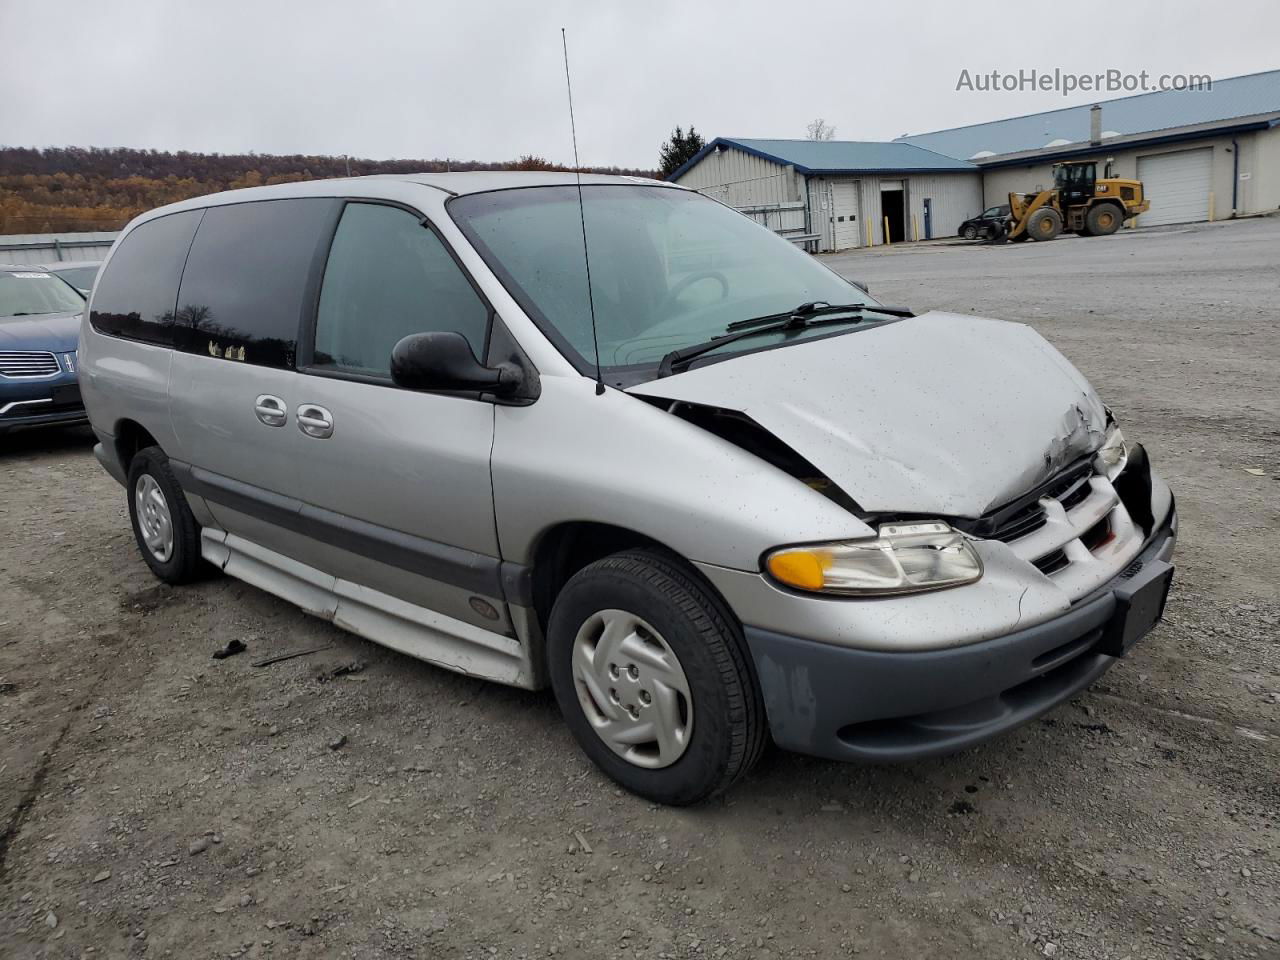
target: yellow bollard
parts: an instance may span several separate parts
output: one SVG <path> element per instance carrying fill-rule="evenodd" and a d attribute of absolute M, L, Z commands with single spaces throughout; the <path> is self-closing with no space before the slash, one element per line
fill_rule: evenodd
<path fill-rule="evenodd" d="M 874 240 L 870 221 L 865 221 L 865 226 L 866 246 L 870 247 L 874 245 Z"/>
<path fill-rule="evenodd" d="M 891 238 L 889 224 L 889 220 L 887 216 L 883 217 L 884 225 L 884 245 L 891 245 Z"/>
<path fill-rule="evenodd" d="M 919 242 L 919 236 L 918 221 L 915 215 L 913 213 L 912 217 L 913 235 L 913 239 L 915 242 Z"/>
<path fill-rule="evenodd" d="M 1215 195 L 1213 191 L 1210 191 L 1208 198 L 1208 221 L 1213 222 L 1215 218 Z"/>

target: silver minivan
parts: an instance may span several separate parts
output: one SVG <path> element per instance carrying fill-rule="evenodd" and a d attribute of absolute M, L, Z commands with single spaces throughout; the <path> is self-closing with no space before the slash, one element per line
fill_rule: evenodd
<path fill-rule="evenodd" d="M 364 637 L 439 666 L 525 688 L 551 687 L 578 743 L 603 771 L 633 792 L 667 804 L 691 804 L 725 789 L 749 770 L 769 739 L 787 749 L 843 760 L 903 762 L 966 748 L 1029 721 L 1093 683 L 1159 621 L 1171 579 L 1176 520 L 1172 494 L 1079 372 L 1031 328 L 992 319 L 890 307 L 735 210 L 683 188 L 641 179 L 544 173 L 463 173 L 331 180 L 240 190 L 166 206 L 135 219 L 116 241 L 94 288 L 80 339 L 81 384 L 102 464 L 124 487 L 141 556 L 161 580 L 183 584 L 215 567 Z"/>

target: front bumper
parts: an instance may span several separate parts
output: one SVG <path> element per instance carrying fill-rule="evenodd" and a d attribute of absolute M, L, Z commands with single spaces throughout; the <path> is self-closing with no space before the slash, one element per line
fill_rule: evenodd
<path fill-rule="evenodd" d="M 5 378 L 0 383 L 0 434 L 20 428 L 76 424 L 86 422 L 87 416 L 80 394 L 76 374 L 65 372 L 54 378 L 28 381 Z"/>
<path fill-rule="evenodd" d="M 990 640 L 952 648 L 910 652 L 892 652 L 841 647 L 751 627 L 744 630 L 761 686 L 773 739 L 782 748 L 832 759 L 872 762 L 906 761 L 962 750 L 1025 724 L 1088 687 L 1114 664 L 1117 658 L 1100 650 L 1128 583 L 1166 573 L 1176 540 L 1177 516 L 1171 509 L 1163 525 L 1151 535 L 1141 553 L 1121 574 L 1054 619 Z"/>

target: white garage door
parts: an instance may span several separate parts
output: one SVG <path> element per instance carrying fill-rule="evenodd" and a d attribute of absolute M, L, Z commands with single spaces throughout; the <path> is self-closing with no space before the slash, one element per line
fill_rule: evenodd
<path fill-rule="evenodd" d="M 834 239 L 836 249 L 844 249 L 861 245 L 861 220 L 859 208 L 859 182 L 850 180 L 837 180 L 832 182 Z"/>
<path fill-rule="evenodd" d="M 1209 196 L 1211 185 L 1212 147 L 1141 157 L 1137 160 L 1138 178 L 1143 181 L 1145 193 L 1151 204 L 1151 209 L 1139 217 L 1139 224 L 1145 226 L 1208 220 L 1209 214 Z"/>

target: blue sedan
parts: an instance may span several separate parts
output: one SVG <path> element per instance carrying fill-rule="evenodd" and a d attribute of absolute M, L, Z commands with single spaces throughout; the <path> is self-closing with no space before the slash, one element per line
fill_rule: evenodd
<path fill-rule="evenodd" d="M 39 267 L 0 265 L 0 435 L 20 427 L 81 423 L 87 420 L 78 385 L 76 355 L 81 315 L 85 307 L 85 299 L 74 286 Z"/>

